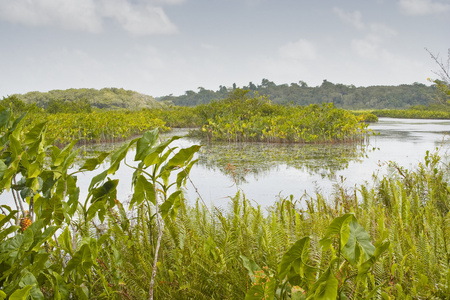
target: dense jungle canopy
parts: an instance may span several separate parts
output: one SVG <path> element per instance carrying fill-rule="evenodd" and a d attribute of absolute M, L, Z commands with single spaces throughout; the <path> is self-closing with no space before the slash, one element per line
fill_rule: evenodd
<path fill-rule="evenodd" d="M 418 105 L 428 105 L 432 103 L 436 93 L 436 87 L 417 83 L 394 86 L 380 86 L 358 87 L 353 85 L 335 84 L 326 80 L 319 86 L 311 87 L 302 81 L 295 83 L 278 85 L 264 78 L 259 86 L 251 82 L 241 88 L 250 90 L 250 94 L 257 93 L 267 96 L 273 103 L 286 104 L 304 105 L 326 103 L 333 103 L 337 108 L 352 109 L 406 109 Z M 226 98 L 229 92 L 237 88 L 235 83 L 232 87 L 220 86 L 217 91 L 209 90 L 199 87 L 197 92 L 191 90 L 186 91 L 184 95 L 176 96 L 170 95 L 159 98 L 158 100 L 163 101 L 177 105 L 191 106 L 209 102 L 215 99 L 221 99 Z"/>

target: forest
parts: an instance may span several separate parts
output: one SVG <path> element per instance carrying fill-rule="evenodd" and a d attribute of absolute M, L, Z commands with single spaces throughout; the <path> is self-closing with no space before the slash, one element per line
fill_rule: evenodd
<path fill-rule="evenodd" d="M 99 90 L 93 89 L 78 89 L 56 90 L 52 90 L 48 92 L 29 92 L 25 94 L 15 94 L 11 96 L 16 98 L 29 105 L 36 105 L 41 108 L 56 112 L 63 112 L 60 110 L 65 110 L 65 112 L 72 112 L 77 111 L 77 106 L 89 104 L 92 108 L 105 109 L 129 109 L 133 110 L 145 108 L 159 107 L 161 106 L 153 97 L 129 90 L 125 90 L 121 88 L 104 88 Z"/>
<path fill-rule="evenodd" d="M 320 86 L 311 87 L 301 80 L 297 83 L 275 85 L 275 83 L 267 79 L 263 79 L 260 85 L 256 85 L 251 82 L 246 86 L 241 87 L 240 89 L 249 90 L 251 94 L 257 93 L 268 96 L 273 103 L 284 104 L 305 105 L 327 103 L 333 103 L 337 108 L 352 109 L 406 109 L 412 106 L 433 104 L 436 93 L 436 87 L 417 83 L 407 85 L 407 84 L 396 86 L 380 86 L 358 87 L 351 85 L 337 84 L 324 80 Z M 225 98 L 229 92 L 238 88 L 234 83 L 233 86 L 228 88 L 221 85 L 217 91 L 209 90 L 199 87 L 197 92 L 191 90 L 186 91 L 184 95 L 178 96 L 169 95 L 159 98 L 157 100 L 178 105 L 191 106 L 210 102 L 212 100 Z"/>

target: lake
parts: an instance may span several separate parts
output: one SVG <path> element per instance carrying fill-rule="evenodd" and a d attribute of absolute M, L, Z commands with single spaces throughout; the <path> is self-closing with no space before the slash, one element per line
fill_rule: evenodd
<path fill-rule="evenodd" d="M 230 196 L 234 196 L 239 189 L 244 192 L 247 198 L 263 206 L 270 206 L 277 198 L 293 195 L 296 200 L 306 193 L 311 195 L 320 190 L 325 196 L 331 195 L 337 183 L 349 188 L 367 182 L 371 185 L 373 173 L 380 175 L 388 173 L 387 162 L 394 161 L 407 168 L 413 168 L 424 159 L 427 150 L 432 151 L 439 147 L 441 155 L 445 155 L 449 145 L 450 120 L 424 120 L 380 118 L 378 123 L 373 123 L 368 127 L 378 135 L 369 136 L 366 141 L 356 144 L 301 145 L 295 144 L 229 143 L 205 143 L 198 155 L 199 161 L 191 170 L 190 177 L 206 205 L 226 207 Z M 129 200 L 132 170 L 122 165 L 113 178 L 119 178 L 118 199 L 122 201 Z M 93 174 L 80 174 L 78 180 L 81 191 L 80 198 L 86 197 L 86 192 Z M 174 142 L 174 146 L 187 147 L 193 144 L 202 144 L 199 140 L 183 138 Z M 186 186 L 186 197 L 192 203 L 199 197 L 194 188 L 189 182 Z M 163 134 L 166 138 L 171 135 L 185 135 L 189 130 L 177 129 L 169 134 Z M 0 195 L 1 204 L 13 205 L 9 195 Z M 99 145 L 82 147 L 88 153 L 99 149 Z M 118 144 L 101 145 L 102 150 L 110 150 Z M 131 150 L 127 157 L 127 162 L 132 162 L 135 153 Z M 104 165 L 97 173 L 103 171 L 108 165 Z"/>
<path fill-rule="evenodd" d="M 377 135 L 370 136 L 366 141 L 358 144 L 301 145 L 295 144 L 231 143 L 210 143 L 204 144 L 198 156 L 199 162 L 191 169 L 190 177 L 204 201 L 208 205 L 226 206 L 230 196 L 234 196 L 238 190 L 242 190 L 248 198 L 263 206 L 271 205 L 277 197 L 293 195 L 298 200 L 305 192 L 311 195 L 318 191 L 330 196 L 336 183 L 351 187 L 367 182 L 371 183 L 373 174 L 384 174 L 388 172 L 385 162 L 394 161 L 407 168 L 412 168 L 424 159 L 427 150 L 433 151 L 438 147 L 444 156 L 449 144 L 450 120 L 424 120 L 380 118 L 379 122 L 369 126 Z M 121 200 L 128 198 L 131 172 L 122 165 L 117 174 L 121 181 L 120 194 Z M 178 146 L 187 147 L 193 144 L 202 144 L 199 140 L 184 138 L 173 143 Z M 186 197 L 192 202 L 199 198 L 193 186 L 188 183 L 186 187 Z M 189 131 L 177 129 L 169 135 L 185 135 Z M 132 160 L 134 153 L 130 152 L 128 161 Z"/>

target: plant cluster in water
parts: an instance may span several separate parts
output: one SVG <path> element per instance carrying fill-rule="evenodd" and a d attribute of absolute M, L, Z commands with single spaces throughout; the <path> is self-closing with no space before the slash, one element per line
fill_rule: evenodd
<path fill-rule="evenodd" d="M 242 141 L 281 142 L 295 142 L 299 143 L 349 141 L 355 141 L 363 139 L 367 133 L 367 124 L 363 123 L 363 116 L 356 116 L 351 112 L 336 108 L 331 104 L 300 106 L 286 106 L 273 104 L 264 96 L 257 95 L 251 98 L 247 96 L 248 91 L 238 89 L 226 99 L 197 106 L 202 124 L 201 135 L 211 140 L 218 141 L 229 141 L 238 142 Z"/>

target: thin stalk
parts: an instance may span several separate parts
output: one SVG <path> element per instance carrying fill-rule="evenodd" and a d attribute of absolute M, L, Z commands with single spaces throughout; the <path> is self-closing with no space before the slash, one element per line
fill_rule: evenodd
<path fill-rule="evenodd" d="M 152 273 L 149 291 L 149 300 L 153 300 L 153 296 L 155 280 L 158 256 L 160 245 L 163 233 L 162 229 L 161 222 L 159 215 L 158 195 L 155 188 L 154 193 L 155 191 L 155 207 L 156 211 L 155 216 L 157 221 L 158 231 L 158 235 L 156 247 L 155 252 L 155 256 L 153 264 Z"/>

